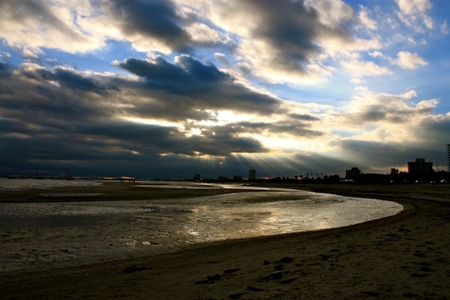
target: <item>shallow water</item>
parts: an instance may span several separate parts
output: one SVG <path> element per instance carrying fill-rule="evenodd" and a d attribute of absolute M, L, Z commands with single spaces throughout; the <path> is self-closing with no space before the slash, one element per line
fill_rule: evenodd
<path fill-rule="evenodd" d="M 186 246 L 200 243 L 323 229 L 346 226 L 396 214 L 403 209 L 399 204 L 380 200 L 353 198 L 295 190 L 278 190 L 274 191 L 252 191 L 198 198 L 170 200 L 55 203 L 0 203 L 0 231 L 1 235 L 0 270 L 6 271 L 28 267 L 55 267 L 77 265 L 105 260 L 121 259 L 178 250 Z"/>
<path fill-rule="evenodd" d="M 8 191 L 11 190 L 36 189 L 43 189 L 59 187 L 66 187 L 89 186 L 96 186 L 102 183 L 98 181 L 78 180 L 42 179 L 14 179 L 0 178 L 0 190 Z"/>

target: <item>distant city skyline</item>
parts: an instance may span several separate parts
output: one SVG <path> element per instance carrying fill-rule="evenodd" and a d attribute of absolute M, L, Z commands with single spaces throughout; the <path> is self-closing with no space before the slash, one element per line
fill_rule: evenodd
<path fill-rule="evenodd" d="M 407 171 L 407 162 L 422 157 L 443 169 L 448 163 L 447 145 L 450 131 L 450 86 L 449 21 L 450 1 L 436 0 L 317 0 L 280 1 L 260 0 L 150 0 L 128 1 L 1 0 L 0 9 L 0 175 L 34 175 L 38 163 L 41 175 L 69 174 L 79 176 L 114 176 L 127 175 L 145 178 L 190 178 L 198 173 L 208 177 L 247 175 L 249 169 L 256 169 L 259 177 L 295 176 L 313 173 L 344 176 L 347 169 L 355 165 L 366 173 L 389 173 L 391 168 Z"/>
<path fill-rule="evenodd" d="M 253 168 L 246 170 L 238 169 L 233 173 L 212 173 L 202 174 L 198 173 L 192 174 L 188 174 L 184 177 L 180 176 L 140 176 L 142 175 L 120 173 L 114 174 L 75 174 L 71 173 L 66 169 L 64 173 L 59 170 L 48 170 L 41 172 L 39 163 L 37 165 L 34 174 L 28 172 L 9 174 L 0 174 L 0 177 L 43 177 L 66 178 L 78 177 L 81 178 L 110 178 L 127 180 L 136 178 L 152 180 L 191 180 L 195 181 L 208 180 L 248 180 L 263 179 L 286 178 L 296 179 L 315 178 L 324 178 L 337 175 L 342 178 L 355 178 L 361 175 L 375 174 L 384 175 L 392 175 L 406 173 L 411 175 L 418 174 L 426 175 L 431 173 L 446 172 L 445 168 L 439 169 L 439 165 L 422 158 L 417 158 L 406 163 L 406 169 L 391 168 L 389 172 L 375 173 L 366 172 L 358 167 L 354 166 L 341 170 L 341 172 L 330 173 L 316 172 L 312 171 L 304 173 L 300 172 L 289 174 L 283 174 L 275 171 L 270 175 L 264 173 L 260 177 L 258 171 Z M 450 161 L 450 144 L 449 146 L 449 163 Z M 262 172 L 266 172 L 265 168 Z M 225 171 L 228 169 L 221 169 Z"/>

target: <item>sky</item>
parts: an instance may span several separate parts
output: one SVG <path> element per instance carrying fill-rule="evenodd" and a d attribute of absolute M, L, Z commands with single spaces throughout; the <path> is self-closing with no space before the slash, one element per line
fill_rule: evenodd
<path fill-rule="evenodd" d="M 35 175 L 39 165 L 40 175 L 107 176 L 133 176 L 147 178 L 191 178 L 198 172 L 202 178 L 248 176 L 248 169 L 255 168 L 257 177 L 324 175 L 345 175 L 345 170 L 356 166 L 364 173 L 389 173 L 392 167 L 407 172 L 407 163 L 420 157 L 432 162 L 435 170 L 447 170 L 446 144 L 450 144 L 450 27 L 450 1 L 444 0 L 276 0 L 19 0 L 1 0 L 0 5 L 0 175 Z"/>

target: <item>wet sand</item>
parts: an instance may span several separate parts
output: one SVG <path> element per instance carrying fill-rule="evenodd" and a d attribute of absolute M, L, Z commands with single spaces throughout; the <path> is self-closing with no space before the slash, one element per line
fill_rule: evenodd
<path fill-rule="evenodd" d="M 357 185 L 289 185 L 288 188 L 297 188 L 344 195 L 395 201 L 405 206 L 406 210 L 395 216 L 343 228 L 259 238 L 194 246 L 182 251 L 139 258 L 92 264 L 86 266 L 36 271 L 5 272 L 0 274 L 0 287 L 3 299 L 111 299 L 115 298 L 146 299 L 313 299 L 321 298 L 336 299 L 402 298 L 421 299 L 447 299 L 450 292 L 450 185 L 361 186 Z M 116 186 L 82 189 L 77 192 L 106 193 L 113 187 L 117 199 L 139 199 L 141 191 L 125 190 Z M 189 194 L 215 193 L 219 190 L 178 190 L 168 189 L 157 193 L 165 193 L 168 198 L 183 197 Z M 22 191 L 15 196 L 15 201 L 57 201 L 41 198 L 29 191 Z M 0 199 L 5 199 L 4 194 L 0 192 Z"/>
<path fill-rule="evenodd" d="M 393 215 L 403 210 L 403 206 L 393 202 L 370 199 L 353 198 L 298 190 L 261 188 L 238 185 L 202 185 L 183 182 L 163 185 L 147 182 L 129 186 L 123 186 L 123 193 L 132 189 L 140 189 L 143 200 L 132 200 L 98 201 L 96 197 L 105 194 L 100 193 L 45 191 L 36 196 L 48 201 L 37 203 L 0 203 L 0 273 L 21 270 L 65 268 L 91 264 L 101 261 L 105 262 L 179 251 L 206 243 L 242 239 L 340 227 L 346 226 Z M 188 189 L 205 189 L 228 190 L 234 193 L 176 199 L 159 199 L 159 193 L 165 192 L 168 188 L 177 190 Z M 80 201 L 58 202 L 69 196 Z M 117 194 L 117 185 L 111 188 Z M 234 191 L 242 189 L 246 190 L 238 193 Z"/>

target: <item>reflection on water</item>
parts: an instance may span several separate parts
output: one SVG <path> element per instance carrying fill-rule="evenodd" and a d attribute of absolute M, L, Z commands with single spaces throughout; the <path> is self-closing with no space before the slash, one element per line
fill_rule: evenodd
<path fill-rule="evenodd" d="M 231 239 L 237 239 L 323 229 L 350 225 L 396 214 L 402 210 L 402 206 L 396 203 L 378 200 L 353 198 L 294 190 L 272 190 L 270 191 L 252 191 L 198 198 L 165 200 L 58 203 L 0 203 L 0 229 L 2 245 L 0 252 L 0 270 L 7 270 L 13 268 L 28 267 L 30 263 L 37 264 L 78 264 L 98 261 L 98 259 L 117 259 L 159 253 L 179 248 L 184 245 Z M 28 249 L 30 245 L 39 251 L 32 251 Z"/>
<path fill-rule="evenodd" d="M 165 225 L 178 232 L 184 230 L 189 235 L 194 235 L 200 240 L 207 236 L 207 240 L 228 239 L 323 229 L 328 228 L 345 226 L 388 216 L 399 212 L 403 207 L 396 203 L 378 200 L 353 198 L 324 194 L 319 194 L 294 190 L 265 192 L 247 192 L 221 195 L 185 200 L 134 201 L 59 203 L 0 203 L 0 229 L 41 228 L 80 225 L 88 226 L 93 223 L 110 218 L 127 221 L 123 226 L 131 226 L 137 220 L 147 220 L 147 226 L 158 226 L 163 230 Z M 238 223 L 240 234 L 234 230 Z M 170 220 L 172 224 L 168 225 L 164 221 Z M 68 222 L 62 222 L 65 217 Z"/>

